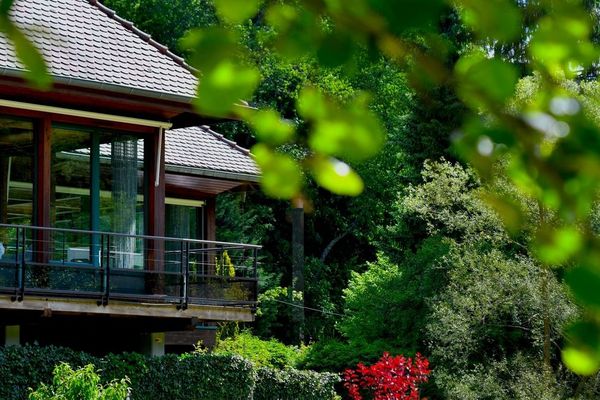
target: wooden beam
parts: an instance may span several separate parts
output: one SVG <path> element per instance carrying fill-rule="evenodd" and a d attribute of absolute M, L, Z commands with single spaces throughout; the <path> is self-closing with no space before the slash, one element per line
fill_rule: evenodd
<path fill-rule="evenodd" d="M 160 137 L 164 134 L 159 128 L 152 137 L 146 138 L 144 144 L 144 155 L 145 207 L 145 226 L 146 234 L 150 236 L 165 236 L 165 168 L 164 164 L 165 154 L 164 137 Z M 146 240 L 146 264 L 145 268 L 150 271 L 160 272 L 164 270 L 164 241 L 156 240 Z M 146 289 L 148 293 L 161 293 L 164 286 L 164 281 L 162 276 L 149 274 L 146 284 Z"/>
<path fill-rule="evenodd" d="M 50 299 L 42 297 L 26 296 L 22 302 L 13 302 L 8 295 L 0 297 L 0 309 L 18 311 L 34 311 L 45 312 L 52 315 L 57 314 L 90 315 L 128 316 L 162 318 L 195 318 L 208 321 L 235 321 L 252 322 L 254 318 L 252 311 L 246 308 L 238 307 L 199 305 L 190 304 L 186 310 L 178 310 L 175 305 L 144 303 L 134 303 L 112 300 L 107 306 L 98 306 L 95 300 L 71 299 Z"/>
<path fill-rule="evenodd" d="M 52 153 L 51 146 L 52 126 L 50 118 L 45 117 L 36 121 L 34 129 L 36 143 L 35 146 L 35 164 L 37 183 L 33 186 L 36 188 L 35 193 L 34 221 L 37 226 L 50 226 L 51 222 L 50 217 L 50 207 L 52 186 L 51 181 L 52 177 L 51 172 L 51 163 Z"/>
<path fill-rule="evenodd" d="M 205 231 L 206 235 L 205 240 L 216 241 L 216 197 L 206 198 L 205 213 Z"/>
<path fill-rule="evenodd" d="M 35 155 L 34 162 L 35 166 L 34 203 L 33 215 L 34 225 L 48 227 L 52 225 L 51 217 L 52 187 L 51 161 L 52 157 L 52 124 L 50 118 L 46 117 L 35 121 L 34 126 Z M 35 240 L 34 247 L 34 258 L 37 263 L 47 264 L 49 260 L 51 236 L 49 231 L 34 231 L 33 239 Z M 47 271 L 42 268 L 38 271 L 41 287 L 44 287 L 47 282 Z"/>

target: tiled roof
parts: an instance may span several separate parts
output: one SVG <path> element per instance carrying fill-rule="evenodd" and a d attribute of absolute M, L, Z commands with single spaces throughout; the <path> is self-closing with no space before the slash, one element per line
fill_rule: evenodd
<path fill-rule="evenodd" d="M 190 99 L 194 97 L 197 81 L 191 69 L 179 58 L 128 22 L 116 16 L 112 11 L 93 0 L 16 0 L 11 10 L 13 20 L 24 29 L 27 35 L 41 51 L 50 68 L 51 73 L 57 81 L 85 82 L 103 85 L 102 89 L 121 88 L 128 88 L 165 96 L 179 96 Z M 0 34 L 0 72 L 23 70 L 22 66 L 15 56 L 11 45 L 4 36 Z"/>
<path fill-rule="evenodd" d="M 258 167 L 247 149 L 242 148 L 232 141 L 213 131 L 208 126 L 175 129 L 166 131 L 165 150 L 165 165 L 167 171 L 176 172 L 181 172 L 193 175 L 217 177 L 246 181 L 257 181 L 260 174 Z M 110 144 L 100 144 L 100 155 L 110 157 L 111 149 Z M 140 161 L 144 159 L 143 145 L 139 145 L 137 154 Z M 75 153 L 89 154 L 89 149 L 79 149 Z"/>
<path fill-rule="evenodd" d="M 243 148 L 207 127 L 208 126 L 175 129 L 166 132 L 165 159 L 167 170 L 177 166 L 192 169 L 199 173 L 206 171 L 210 175 L 209 171 L 215 171 L 243 176 L 247 175 L 249 180 L 254 180 L 261 174 L 248 150 Z"/>

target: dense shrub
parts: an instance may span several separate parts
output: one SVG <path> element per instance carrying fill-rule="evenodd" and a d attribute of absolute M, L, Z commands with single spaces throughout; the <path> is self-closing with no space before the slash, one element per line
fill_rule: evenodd
<path fill-rule="evenodd" d="M 334 386 L 339 380 L 338 374 L 324 373 L 319 373 L 312 371 L 304 371 L 292 369 L 280 370 L 268 368 L 259 368 L 257 371 L 257 382 L 254 395 L 254 400 L 270 400 L 274 399 L 283 400 L 331 400 L 339 398 L 334 390 Z"/>
<path fill-rule="evenodd" d="M 61 363 L 54 368 L 52 384 L 48 385 L 42 383 L 39 388 L 29 394 L 29 400 L 127 400 L 129 393 L 128 379 L 124 378 L 110 382 L 105 385 L 100 384 L 100 378 L 92 364 L 89 364 L 74 371 L 69 364 Z"/>
<path fill-rule="evenodd" d="M 244 331 L 232 337 L 220 340 L 213 352 L 214 354 L 231 355 L 238 355 L 249 360 L 259 367 L 284 368 L 295 367 L 302 354 L 302 350 L 298 348 L 286 345 L 274 339 L 266 340 L 260 338 L 253 335 L 249 331 Z"/>
<path fill-rule="evenodd" d="M 364 398 L 378 400 L 394 399 L 399 400 L 418 400 L 420 396 L 420 384 L 427 382 L 430 373 L 428 360 L 417 353 L 414 359 L 405 357 L 401 355 L 392 357 L 388 353 L 384 353 L 380 360 L 374 364 L 369 366 L 359 363 L 356 369 L 347 369 L 344 374 L 344 386 L 352 400 L 363 400 Z"/>
<path fill-rule="evenodd" d="M 337 381 L 337 375 L 315 373 L 311 371 L 286 370 L 282 371 L 266 368 L 258 368 L 240 356 L 196 353 L 181 355 L 166 355 L 162 357 L 150 357 L 139 354 L 113 354 L 100 358 L 68 349 L 56 347 L 20 346 L 0 347 L 0 400 L 27 400 L 28 388 L 37 386 L 41 383 L 51 383 L 53 366 L 65 362 L 77 368 L 91 363 L 98 370 L 103 383 L 128 377 L 131 383 L 131 400 L 192 400 L 197 399 L 226 400 L 254 399 L 269 400 L 299 399 L 298 400 L 335 399 L 334 385 Z"/>

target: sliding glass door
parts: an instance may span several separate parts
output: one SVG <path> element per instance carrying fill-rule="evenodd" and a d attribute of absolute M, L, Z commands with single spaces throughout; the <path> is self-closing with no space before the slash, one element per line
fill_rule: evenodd
<path fill-rule="evenodd" d="M 136 136 L 119 133 L 85 129 L 79 127 L 55 125 L 52 134 L 52 191 L 51 214 L 52 223 L 55 227 L 87 230 L 116 232 L 126 234 L 115 239 L 111 246 L 111 266 L 118 268 L 143 268 L 143 243 L 131 235 L 144 234 L 143 157 L 143 140 Z M 54 238 L 55 246 L 54 259 L 69 263 L 91 263 L 95 265 L 99 263 L 100 244 L 96 235 L 61 234 Z"/>
<path fill-rule="evenodd" d="M 29 120 L 5 117 L 0 117 L 0 223 L 18 225 L 31 225 L 34 221 L 34 189 L 35 169 L 33 156 L 35 147 L 33 131 L 33 122 Z M 1 228 L 0 233 L 0 261 L 6 261 L 15 260 L 16 252 L 17 229 L 13 228 Z M 0 276 L 5 273 L 11 274 L 6 271 L 0 271 Z"/>

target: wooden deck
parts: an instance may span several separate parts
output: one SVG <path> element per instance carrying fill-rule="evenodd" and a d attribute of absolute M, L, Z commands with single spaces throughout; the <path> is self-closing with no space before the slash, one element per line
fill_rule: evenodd
<path fill-rule="evenodd" d="M 194 319 L 208 321 L 232 321 L 251 322 L 255 319 L 252 310 L 244 307 L 189 304 L 186 309 L 179 309 L 171 304 L 133 302 L 113 300 L 107 305 L 98 305 L 97 301 L 86 299 L 68 299 L 52 297 L 34 296 L 28 295 L 21 301 L 12 301 L 10 295 L 0 295 L 0 309 L 14 311 L 38 311 L 47 317 L 53 314 L 72 315 L 136 317 L 143 317 L 179 319 Z"/>

